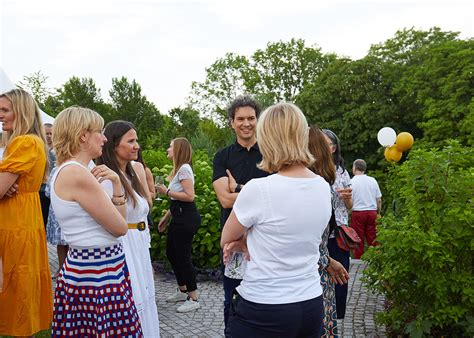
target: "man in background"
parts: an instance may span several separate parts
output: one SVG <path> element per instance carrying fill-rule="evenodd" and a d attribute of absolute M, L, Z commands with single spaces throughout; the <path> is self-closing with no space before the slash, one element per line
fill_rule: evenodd
<path fill-rule="evenodd" d="M 354 176 L 351 181 L 352 183 L 352 194 L 353 206 L 351 220 L 351 227 L 354 228 L 361 240 L 357 249 L 354 250 L 354 258 L 360 259 L 364 252 L 364 237 L 367 241 L 368 246 L 374 246 L 376 238 L 376 221 L 380 214 L 381 210 L 381 197 L 382 195 L 377 182 L 373 177 L 366 175 L 367 165 L 363 159 L 358 159 L 353 162 L 352 172 Z"/>
<path fill-rule="evenodd" d="M 242 96 L 235 99 L 228 108 L 228 114 L 230 123 L 235 132 L 236 138 L 236 142 L 216 153 L 213 163 L 213 186 L 221 206 L 221 217 L 220 222 L 223 227 L 232 210 L 233 205 L 239 193 L 244 185 L 253 178 L 264 177 L 269 174 L 257 168 L 257 164 L 262 160 L 262 156 L 258 147 L 256 136 L 256 126 L 258 117 L 260 113 L 260 108 L 257 103 L 250 96 Z M 244 259 L 242 254 L 235 254 L 234 260 L 239 268 L 234 269 L 231 275 L 227 276 L 224 272 L 223 280 L 225 297 L 224 302 L 224 313 L 225 333 L 227 333 L 227 326 L 232 298 L 236 288 L 240 283 L 244 272 L 241 268 Z"/>
<path fill-rule="evenodd" d="M 53 125 L 49 123 L 45 123 L 44 126 L 45 131 L 48 150 L 48 162 L 50 170 L 51 171 L 55 165 L 56 157 L 53 150 L 52 137 L 52 131 Z M 39 191 L 41 207 L 42 211 L 44 225 L 46 229 L 46 226 L 49 212 L 50 200 L 45 194 L 46 182 L 44 182 L 41 186 Z"/>

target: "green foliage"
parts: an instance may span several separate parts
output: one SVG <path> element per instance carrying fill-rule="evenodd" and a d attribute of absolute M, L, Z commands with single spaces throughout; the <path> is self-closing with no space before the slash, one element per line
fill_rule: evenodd
<path fill-rule="evenodd" d="M 468 336 L 474 334 L 474 281 L 472 277 L 474 238 L 473 224 L 474 152 L 472 148 L 462 147 L 458 141 L 452 141 L 442 149 L 416 149 L 411 152 L 407 161 L 399 166 L 391 167 L 387 190 L 391 195 L 397 207 L 385 216 L 378 227 L 377 239 L 380 243 L 379 247 L 370 248 L 364 257 L 370 265 L 365 272 L 369 288 L 382 293 L 386 296 L 389 306 L 386 312 L 380 315 L 379 319 L 395 333 L 401 334 L 406 333 L 413 337 L 420 337 L 424 335 L 443 336 Z"/>
<path fill-rule="evenodd" d="M 204 116 L 210 116 L 219 121 L 220 125 L 224 125 L 227 119 L 226 107 L 236 96 L 244 94 L 252 94 L 261 102 L 264 107 L 275 103 L 281 100 L 293 101 L 300 92 L 336 57 L 331 54 L 323 55 L 318 47 L 306 47 L 303 39 L 292 39 L 287 42 L 280 41 L 268 43 L 265 49 L 257 49 L 250 58 L 230 53 L 219 59 L 206 69 L 206 78 L 204 82 L 193 82 L 192 91 L 188 99 L 190 105 Z"/>
<path fill-rule="evenodd" d="M 220 262 L 220 237 L 221 233 L 220 220 L 220 208 L 211 182 L 212 172 L 212 159 L 206 152 L 197 150 L 193 155 L 193 169 L 195 176 L 195 201 L 202 220 L 201 226 L 194 238 L 193 245 L 193 261 L 196 266 L 200 268 L 213 268 L 219 266 Z M 172 164 L 166 158 L 164 150 L 158 151 L 153 151 L 149 150 L 144 152 L 144 157 L 148 165 L 152 170 L 154 174 L 168 175 L 172 168 Z M 152 259 L 167 262 L 166 253 L 166 232 L 162 234 L 158 233 L 155 226 L 152 233 Z M 152 211 L 152 215 L 155 225 L 157 225 L 160 219 L 170 207 L 168 198 L 162 197 L 162 201 L 155 201 Z"/>

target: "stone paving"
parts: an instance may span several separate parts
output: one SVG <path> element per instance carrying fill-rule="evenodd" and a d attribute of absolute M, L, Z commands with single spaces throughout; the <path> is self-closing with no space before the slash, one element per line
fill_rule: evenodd
<path fill-rule="evenodd" d="M 156 297 L 159 315 L 161 337 L 222 337 L 224 329 L 223 318 L 223 294 L 221 282 L 210 280 L 198 280 L 198 286 L 200 293 L 200 310 L 188 313 L 177 313 L 176 309 L 179 304 L 173 303 L 167 303 L 163 300 L 176 290 L 175 277 L 169 274 L 155 273 Z M 345 319 L 337 321 L 340 337 L 385 337 L 385 329 L 375 324 L 375 313 L 383 310 L 383 297 L 370 293 L 361 283 L 362 272 L 367 265 L 361 260 L 352 260 L 350 267 L 350 276 L 348 300 Z M 56 271 L 58 265 L 55 246 L 48 244 L 49 258 L 52 272 Z"/>

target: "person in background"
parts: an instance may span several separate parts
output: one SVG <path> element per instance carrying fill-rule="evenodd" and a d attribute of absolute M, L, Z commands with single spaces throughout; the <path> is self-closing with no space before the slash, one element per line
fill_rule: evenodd
<path fill-rule="evenodd" d="M 200 305 L 198 300 L 199 294 L 197 289 L 195 269 L 192 263 L 192 241 L 201 223 L 201 219 L 194 200 L 195 196 L 194 187 L 194 175 L 192 169 L 192 147 L 188 140 L 184 138 L 176 138 L 171 141 L 170 146 L 167 151 L 167 157 L 173 161 L 173 169 L 168 178 L 170 182 L 169 187 L 162 185 L 157 185 L 156 189 L 158 193 L 169 197 L 171 201 L 171 207 L 162 218 L 159 223 L 158 228 L 160 232 L 164 231 L 168 223 L 171 219 L 168 229 L 166 253 L 175 274 L 178 286 L 177 291 L 166 299 L 167 302 L 177 302 L 184 301 L 184 303 L 177 308 L 177 312 L 187 312 L 199 309 Z"/>
<path fill-rule="evenodd" d="M 154 278 L 149 249 L 150 245 L 149 240 L 150 236 L 147 220 L 147 216 L 149 212 L 149 193 L 143 164 L 136 162 L 140 148 L 137 133 L 133 124 L 129 122 L 119 120 L 108 123 L 104 130 L 104 134 L 107 139 L 102 154 L 95 162 L 99 165 L 104 164 L 118 175 L 121 183 L 124 188 L 124 195 L 127 201 L 126 206 L 126 218 L 128 225 L 128 233 L 121 238 L 130 275 L 134 302 L 138 312 L 143 333 L 145 337 L 160 337 L 158 313 L 155 298 L 155 289 Z M 109 183 L 106 187 L 109 196 L 113 196 L 112 187 Z"/>
<path fill-rule="evenodd" d="M 279 103 L 266 109 L 262 114 L 257 125 L 257 137 L 263 158 L 258 167 L 275 175 L 251 180 L 243 187 L 236 200 L 222 232 L 221 243 L 226 261 L 230 253 L 239 249 L 248 254 L 250 258 L 242 282 L 236 289 L 239 295 L 235 301 L 234 309 L 229 320 L 229 333 L 231 337 L 264 337 L 268 336 L 291 337 L 320 337 L 323 314 L 322 290 L 318 270 L 319 248 L 324 230 L 327 226 L 331 215 L 331 197 L 329 184 L 322 178 L 307 168 L 314 160 L 308 149 L 308 125 L 305 117 L 299 108 L 289 103 Z"/>
<path fill-rule="evenodd" d="M 352 171 L 354 175 L 352 179 L 353 199 L 353 209 L 351 217 L 351 226 L 354 228 L 361 240 L 357 249 L 354 250 L 354 258 L 360 259 L 364 252 L 364 237 L 367 241 L 368 246 L 374 246 L 376 243 L 376 219 L 380 217 L 382 202 L 381 198 L 382 196 L 379 186 L 375 178 L 366 175 L 367 165 L 363 159 L 358 159 L 353 162 Z"/>
<path fill-rule="evenodd" d="M 51 205 L 49 205 L 49 210 L 47 215 L 46 234 L 47 241 L 51 244 L 56 246 L 57 251 L 58 263 L 58 270 L 52 275 L 53 279 L 56 279 L 63 265 L 66 258 L 69 247 L 62 234 L 53 209 Z M 54 167 L 51 172 L 49 179 L 44 192 L 46 198 L 50 199 L 50 189 L 51 191 L 50 183 L 51 179 L 54 175 L 56 171 L 56 167 Z"/>
<path fill-rule="evenodd" d="M 350 175 L 344 167 L 344 160 L 341 153 L 341 147 L 339 139 L 335 133 L 328 129 L 323 129 L 328 147 L 332 153 L 336 171 L 336 179 L 332 187 L 335 193 L 333 203 L 335 226 L 348 225 L 348 213 L 352 206 L 352 195 L 350 185 Z M 350 252 L 339 248 L 333 230 L 328 241 L 328 248 L 330 257 L 342 264 L 345 270 L 349 271 L 350 257 Z M 336 301 L 337 319 L 341 319 L 345 316 L 348 288 L 348 284 L 336 284 L 335 288 L 336 296 Z"/>
<path fill-rule="evenodd" d="M 143 337 L 139 317 L 133 300 L 128 269 L 120 238 L 127 234 L 128 228 L 126 220 L 127 201 L 119 175 L 104 165 L 95 166 L 91 171 L 88 167 L 91 160 L 102 156 L 102 148 L 107 140 L 102 132 L 104 120 L 98 113 L 86 108 L 74 106 L 65 109 L 57 116 L 53 129 L 53 143 L 57 158 L 57 170 L 51 180 L 51 202 L 57 220 L 66 241 L 70 246 L 66 260 L 58 276 L 54 299 L 54 308 L 52 330 L 52 337 L 77 336 L 128 336 Z M 108 196 L 100 182 L 111 185 L 112 197 Z"/>
<path fill-rule="evenodd" d="M 46 141 L 39 108 L 31 95 L 24 90 L 15 89 L 0 95 L 0 122 L 3 122 L 2 132 L 6 145 L 3 159 L 0 163 L 0 336 L 31 336 L 40 331 L 49 329 L 52 316 L 52 288 L 45 234 L 38 192 L 42 183 L 49 175 L 48 169 Z"/>
<path fill-rule="evenodd" d="M 256 101 L 248 96 L 239 96 L 230 105 L 228 109 L 228 115 L 231 126 L 235 133 L 236 139 L 235 143 L 222 149 L 216 153 L 213 162 L 213 186 L 221 207 L 221 215 L 220 220 L 222 229 L 232 210 L 233 205 L 239 193 L 244 185 L 253 178 L 266 177 L 268 174 L 256 166 L 263 159 L 256 140 L 256 130 L 257 120 L 260 114 L 260 108 Z M 223 278 L 224 296 L 224 318 L 225 332 L 227 332 L 228 321 L 232 298 L 236 288 L 240 283 L 244 273 L 243 269 L 244 261 L 242 254 L 235 253 L 232 260 L 232 264 L 222 265 L 224 274 Z M 234 265 L 234 268 L 229 268 L 230 265 Z"/>
<path fill-rule="evenodd" d="M 323 234 L 321 243 L 319 247 L 320 254 L 319 265 L 319 270 L 323 292 L 324 315 L 322 328 L 321 337 L 338 337 L 336 304 L 335 291 L 335 283 L 342 285 L 347 283 L 349 276 L 348 272 L 340 263 L 329 256 L 329 252 L 327 248 L 329 234 L 333 231 L 334 223 L 330 222 L 327 226 Z M 314 156 L 315 162 L 308 168 L 315 173 L 321 176 L 332 186 L 336 178 L 336 173 L 331 151 L 327 144 L 325 135 L 318 126 L 312 125 L 309 131 L 309 137 L 308 146 L 310 153 Z M 336 194 L 331 187 L 332 202 L 335 202 Z"/>
<path fill-rule="evenodd" d="M 47 152 L 50 171 L 55 167 L 56 158 L 53 150 L 52 141 L 52 129 L 53 125 L 49 123 L 44 123 L 44 127 L 48 152 Z M 47 182 L 42 184 L 39 192 L 43 219 L 45 230 L 47 225 L 50 206 L 50 198 L 47 196 L 45 191 Z"/>

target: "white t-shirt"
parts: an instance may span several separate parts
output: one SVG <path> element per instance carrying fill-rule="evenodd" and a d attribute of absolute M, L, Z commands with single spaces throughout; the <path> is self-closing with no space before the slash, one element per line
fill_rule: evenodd
<path fill-rule="evenodd" d="M 244 227 L 249 228 L 247 242 L 250 258 L 242 282 L 237 290 L 244 299 L 261 304 L 284 304 L 303 301 L 315 298 L 322 294 L 318 270 L 319 248 L 321 237 L 329 221 L 331 214 L 331 196 L 329 184 L 322 177 L 308 178 L 293 178 L 276 174 L 263 178 L 253 179 L 247 183 L 239 194 L 233 208 L 238 220 Z"/>
<path fill-rule="evenodd" d="M 362 211 L 377 210 L 377 198 L 380 198 L 382 195 L 377 182 L 374 178 L 364 174 L 362 175 L 356 175 L 351 179 L 352 185 L 352 189 L 353 211 Z"/>
<path fill-rule="evenodd" d="M 170 183 L 168 189 L 169 187 L 170 191 L 177 192 L 183 192 L 184 190 L 180 182 L 185 179 L 191 179 L 194 185 L 194 175 L 191 166 L 188 164 L 183 164 L 179 169 L 176 174 L 172 179 Z"/>

